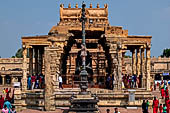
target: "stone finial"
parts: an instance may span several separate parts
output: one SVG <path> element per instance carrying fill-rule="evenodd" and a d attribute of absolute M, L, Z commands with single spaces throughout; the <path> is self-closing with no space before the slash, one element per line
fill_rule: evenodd
<path fill-rule="evenodd" d="M 68 8 L 71 8 L 71 4 L 69 2 Z"/>
<path fill-rule="evenodd" d="M 92 3 L 90 3 L 90 8 L 92 8 Z"/>
<path fill-rule="evenodd" d="M 97 8 L 99 8 L 99 2 L 97 5 Z"/>
<path fill-rule="evenodd" d="M 104 8 L 108 8 L 108 5 L 106 4 L 104 4 Z"/>
<path fill-rule="evenodd" d="M 60 4 L 60 7 L 63 8 L 64 6 L 64 4 Z"/>
<path fill-rule="evenodd" d="M 77 2 L 75 8 L 78 8 L 78 5 Z"/>

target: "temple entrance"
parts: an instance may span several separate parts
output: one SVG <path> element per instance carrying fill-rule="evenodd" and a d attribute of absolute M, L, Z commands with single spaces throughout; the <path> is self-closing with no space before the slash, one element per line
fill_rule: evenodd
<path fill-rule="evenodd" d="M 87 56 L 86 68 L 88 72 L 88 79 L 89 87 L 96 87 L 105 88 L 106 86 L 106 79 L 110 73 L 111 68 L 109 65 L 109 60 L 108 62 L 109 55 L 107 52 L 107 48 L 104 43 L 105 43 L 103 39 L 102 41 L 100 38 L 103 33 L 102 31 L 86 31 L 86 45 L 88 53 Z M 80 77 L 78 70 L 82 68 L 78 65 L 79 61 L 78 53 L 80 52 L 82 39 L 81 38 L 81 31 L 69 31 L 75 36 L 70 37 L 68 41 L 66 46 L 64 48 L 64 53 L 62 57 L 62 70 L 63 86 L 66 87 L 79 87 Z"/>

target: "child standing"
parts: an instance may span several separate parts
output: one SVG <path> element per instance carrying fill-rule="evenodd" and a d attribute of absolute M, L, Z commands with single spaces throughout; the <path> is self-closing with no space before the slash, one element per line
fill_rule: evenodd
<path fill-rule="evenodd" d="M 167 113 L 167 108 L 165 104 L 163 104 L 163 113 Z"/>
<path fill-rule="evenodd" d="M 9 113 L 9 111 L 6 104 L 5 106 L 4 104 L 4 108 L 2 109 L 2 113 Z"/>
<path fill-rule="evenodd" d="M 160 113 L 162 113 L 163 109 L 162 103 L 161 105 L 160 103 L 159 109 Z"/>
<path fill-rule="evenodd" d="M 3 92 L 5 95 L 6 93 L 6 91 L 4 87 Z"/>

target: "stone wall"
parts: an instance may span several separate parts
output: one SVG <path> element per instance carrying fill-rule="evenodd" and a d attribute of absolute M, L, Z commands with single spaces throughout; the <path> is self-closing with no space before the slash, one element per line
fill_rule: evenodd
<path fill-rule="evenodd" d="M 152 73 L 153 72 L 157 70 L 162 70 L 163 73 L 163 70 L 166 71 L 170 70 L 170 58 L 165 58 L 157 57 L 159 58 L 152 57 L 151 60 L 151 75 Z M 132 68 L 131 69 L 132 63 L 131 58 L 125 58 L 124 61 L 124 65 L 127 72 L 131 72 Z"/>
<path fill-rule="evenodd" d="M 22 65 L 23 59 L 21 58 L 0 58 L 0 70 L 11 70 L 17 68 L 18 68 L 22 69 Z"/>
<path fill-rule="evenodd" d="M 109 107 L 107 106 L 116 107 L 120 107 L 133 106 L 140 107 L 144 99 L 146 100 L 148 99 L 152 105 L 153 94 L 152 96 L 151 93 L 151 92 L 144 90 L 140 89 L 136 90 L 135 95 L 135 100 L 134 102 L 130 102 L 128 101 L 129 97 L 129 93 L 128 90 L 116 91 L 100 89 L 96 90 L 94 87 L 94 89 L 90 89 L 92 93 L 97 94 L 99 99 L 99 101 L 98 106 L 103 107 Z M 79 90 L 71 89 L 73 90 L 63 91 L 61 90 L 55 93 L 55 103 L 56 107 L 66 107 L 70 106 L 70 104 L 69 100 L 72 94 L 72 93 L 77 94 Z"/>
<path fill-rule="evenodd" d="M 14 100 L 15 98 L 14 104 L 16 108 L 17 111 L 21 111 L 25 109 L 33 109 L 40 110 L 44 110 L 44 91 L 42 90 L 36 90 L 32 91 L 22 92 L 20 88 L 16 88 L 15 91 Z"/>
<path fill-rule="evenodd" d="M 0 70 L 3 70 L 4 71 L 3 67 L 4 69 L 4 66 L 6 71 L 9 70 L 16 69 L 17 68 L 22 69 L 23 58 L 0 58 Z M 27 58 L 27 63 L 29 63 L 29 58 Z"/>
<path fill-rule="evenodd" d="M 129 106 L 136 107 L 140 107 L 142 103 L 143 100 L 149 100 L 151 105 L 152 105 L 152 102 L 153 96 L 150 91 L 148 91 L 141 89 L 136 90 L 135 95 L 135 100 L 134 102 L 130 102 L 128 101 L 129 97 L 129 93 L 128 90 L 117 91 L 101 89 L 96 90 L 96 88 L 90 88 L 92 89 L 88 89 L 94 94 L 97 94 L 99 99 L 98 107 L 109 107 L 107 106 L 113 107 L 125 107 Z M 38 90 L 23 92 L 20 91 L 22 90 L 16 90 L 15 93 L 15 103 L 16 109 L 17 111 L 21 111 L 25 109 L 32 109 L 43 110 L 45 109 L 44 92 L 43 90 Z M 74 92 L 74 94 L 77 94 L 81 90 L 77 88 L 74 89 L 69 89 L 59 90 L 54 93 L 54 110 L 58 107 L 69 107 L 70 105 L 70 98 Z M 52 110 L 50 109 L 49 109 L 50 111 Z M 51 102 L 50 100 L 49 103 Z"/>

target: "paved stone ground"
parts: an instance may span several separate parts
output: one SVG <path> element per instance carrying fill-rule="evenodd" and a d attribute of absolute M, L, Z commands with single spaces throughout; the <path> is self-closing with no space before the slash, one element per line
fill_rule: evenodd
<path fill-rule="evenodd" d="M 41 111 L 28 109 L 21 112 L 16 112 L 19 113 L 64 113 L 63 110 L 64 112 L 64 108 L 62 109 L 56 109 L 56 111 L 48 112 L 50 111 Z M 142 109 L 140 108 L 136 109 L 132 109 L 118 108 L 120 113 L 142 113 Z M 114 108 L 112 107 L 113 108 L 109 107 L 101 107 L 103 108 L 99 108 L 101 113 L 106 113 L 106 109 L 110 109 L 110 113 L 114 113 Z M 152 113 L 152 109 L 149 109 L 149 113 Z"/>
<path fill-rule="evenodd" d="M 17 112 L 20 113 L 63 113 L 63 109 L 65 108 L 61 109 L 57 109 L 57 110 L 52 112 L 42 111 L 28 109 L 21 112 Z M 142 113 L 142 109 L 140 108 L 136 109 L 132 109 L 118 108 L 120 113 Z M 112 107 L 113 108 L 109 107 L 101 107 L 103 108 L 99 108 L 101 113 L 106 113 L 106 109 L 110 109 L 110 113 L 114 113 L 114 108 Z M 149 109 L 149 113 L 152 113 L 152 109 Z"/>

